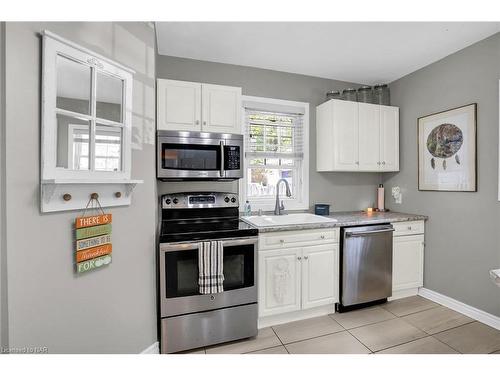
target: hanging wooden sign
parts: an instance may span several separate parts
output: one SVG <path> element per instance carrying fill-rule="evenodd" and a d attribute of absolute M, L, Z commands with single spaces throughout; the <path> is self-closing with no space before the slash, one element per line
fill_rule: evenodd
<path fill-rule="evenodd" d="M 112 215 L 103 213 L 102 215 L 88 216 L 79 217 L 75 221 L 75 232 L 76 242 L 75 251 L 76 269 L 77 273 L 82 273 L 87 272 L 111 263 L 112 257 L 111 231 Z"/>

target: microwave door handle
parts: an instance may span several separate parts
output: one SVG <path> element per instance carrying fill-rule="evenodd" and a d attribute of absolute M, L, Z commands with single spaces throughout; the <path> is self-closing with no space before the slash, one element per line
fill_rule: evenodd
<path fill-rule="evenodd" d="M 220 143 L 220 152 L 221 158 L 220 173 L 220 177 L 224 177 L 225 173 L 224 166 L 224 141 L 221 140 Z"/>

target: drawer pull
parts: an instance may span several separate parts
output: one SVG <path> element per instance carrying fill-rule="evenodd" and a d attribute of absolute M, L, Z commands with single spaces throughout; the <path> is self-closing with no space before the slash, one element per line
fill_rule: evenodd
<path fill-rule="evenodd" d="M 325 239 L 325 236 L 323 235 L 320 236 L 321 239 Z"/>
<path fill-rule="evenodd" d="M 283 244 L 285 243 L 285 240 L 284 239 L 280 239 L 280 243 Z"/>
<path fill-rule="evenodd" d="M 410 226 L 409 225 L 407 229 L 409 230 L 412 230 L 412 227 Z"/>
<path fill-rule="evenodd" d="M 307 260 L 308 258 L 308 256 L 304 256 L 304 259 Z"/>
<path fill-rule="evenodd" d="M 297 260 L 300 261 L 302 259 L 299 255 L 299 257 L 297 257 Z"/>

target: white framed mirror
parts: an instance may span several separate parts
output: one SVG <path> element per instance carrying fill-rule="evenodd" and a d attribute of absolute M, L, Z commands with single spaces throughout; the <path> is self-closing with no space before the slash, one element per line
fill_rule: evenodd
<path fill-rule="evenodd" d="M 91 181 L 100 182 L 130 179 L 131 159 L 131 120 L 133 71 L 49 32 L 43 33 L 42 121 L 42 181 L 53 180 Z"/>

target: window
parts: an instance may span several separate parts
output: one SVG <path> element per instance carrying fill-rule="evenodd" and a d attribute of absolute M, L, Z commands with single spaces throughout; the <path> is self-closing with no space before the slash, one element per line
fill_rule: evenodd
<path fill-rule="evenodd" d="M 280 184 L 280 197 L 285 203 L 286 209 L 309 209 L 308 193 L 308 103 L 300 103 L 273 99 L 250 97 L 244 97 L 245 117 L 245 178 L 243 182 L 243 201 L 249 200 L 253 210 L 259 209 L 268 210 L 274 209 L 276 193 L 276 184 L 281 179 L 285 179 L 289 184 L 292 194 L 288 199 L 285 194 L 285 184 Z"/>
<path fill-rule="evenodd" d="M 96 181 L 113 180 L 129 180 L 131 165 L 131 114 L 132 92 L 132 71 L 117 63 L 92 53 L 86 49 L 47 32 L 44 36 L 43 85 L 43 136 L 42 151 L 43 157 L 42 180 L 92 180 Z"/>

